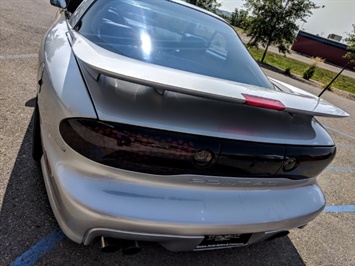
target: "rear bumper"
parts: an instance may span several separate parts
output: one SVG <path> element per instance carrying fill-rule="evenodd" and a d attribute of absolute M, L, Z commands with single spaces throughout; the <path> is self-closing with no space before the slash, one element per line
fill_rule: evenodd
<path fill-rule="evenodd" d="M 168 249 L 177 251 L 193 249 L 200 243 L 205 235 L 217 235 L 254 233 L 247 244 L 262 240 L 272 233 L 302 226 L 312 220 L 321 212 L 325 205 L 325 199 L 317 184 L 308 182 L 301 185 L 295 185 L 276 187 L 253 186 L 217 187 L 190 183 L 194 176 L 170 177 L 165 175 L 164 179 L 151 175 L 125 171 L 101 165 L 86 159 L 69 148 L 65 151 L 59 148 L 47 133 L 42 135 L 45 151 L 41 163 L 47 191 L 53 211 L 63 232 L 72 240 L 79 243 L 88 244 L 97 236 L 105 236 L 146 241 L 152 241 L 159 242 Z M 173 181 L 179 179 L 181 183 L 163 182 L 168 178 Z"/>

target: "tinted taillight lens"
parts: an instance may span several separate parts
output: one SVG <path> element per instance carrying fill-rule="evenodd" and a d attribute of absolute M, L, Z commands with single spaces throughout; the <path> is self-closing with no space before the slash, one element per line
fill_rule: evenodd
<path fill-rule="evenodd" d="M 285 175 L 294 179 L 302 179 L 302 178 L 318 176 L 332 161 L 334 159 L 336 152 L 336 147 L 334 146 L 317 147 L 297 146 L 286 146 L 287 159 L 282 168 L 278 174 L 281 175 Z"/>
<path fill-rule="evenodd" d="M 61 122 L 60 127 L 60 131 L 63 138 L 69 146 L 82 155 L 90 159 L 103 164 L 123 169 L 156 174 L 176 174 L 193 173 L 202 168 L 205 168 L 213 164 L 217 159 L 219 152 L 219 143 L 208 138 L 200 138 L 195 136 L 126 125 L 100 122 L 101 121 L 82 119 L 69 119 Z M 200 154 L 205 156 L 196 156 Z"/>
<path fill-rule="evenodd" d="M 78 153 L 98 163 L 122 169 L 145 173 L 164 175 L 189 174 L 212 176 L 253 177 L 276 177 L 296 179 L 302 179 L 317 176 L 333 159 L 335 155 L 335 146 L 319 147 L 283 145 L 222 139 L 181 133 L 141 127 L 115 123 L 110 123 L 88 119 L 68 119 L 62 121 L 60 125 L 60 132 L 65 142 Z"/>

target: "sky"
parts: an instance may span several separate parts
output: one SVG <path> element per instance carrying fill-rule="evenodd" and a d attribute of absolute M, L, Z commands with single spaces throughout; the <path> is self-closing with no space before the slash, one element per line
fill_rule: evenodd
<path fill-rule="evenodd" d="M 324 6 L 324 8 L 320 8 L 313 11 L 313 15 L 307 19 L 306 23 L 299 22 L 298 25 L 304 29 L 304 31 L 314 34 L 317 34 L 323 37 L 327 37 L 328 35 L 333 33 L 338 35 L 343 36 L 343 40 L 352 30 L 352 24 L 355 24 L 355 0 L 312 0 L 319 6 Z M 222 3 L 221 9 L 233 12 L 234 8 L 243 9 L 244 0 L 219 0 L 218 2 Z"/>

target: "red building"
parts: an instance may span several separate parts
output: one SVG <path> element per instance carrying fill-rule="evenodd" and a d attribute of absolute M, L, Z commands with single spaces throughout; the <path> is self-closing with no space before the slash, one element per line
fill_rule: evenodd
<path fill-rule="evenodd" d="M 296 41 L 291 48 L 294 51 L 313 57 L 320 57 L 326 60 L 326 62 L 342 67 L 346 65 L 350 60 L 342 57 L 347 53 L 347 45 L 330 39 L 325 38 L 302 31 L 299 31 L 297 36 Z M 353 70 L 355 64 L 349 64 L 346 68 Z"/>

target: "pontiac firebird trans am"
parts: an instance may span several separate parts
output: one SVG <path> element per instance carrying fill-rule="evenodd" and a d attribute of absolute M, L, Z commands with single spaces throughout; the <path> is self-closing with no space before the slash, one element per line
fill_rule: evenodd
<path fill-rule="evenodd" d="M 128 241 L 155 241 L 171 251 L 196 250 L 242 246 L 285 235 L 290 229 L 304 226 L 318 215 L 325 206 L 325 199 L 317 183 L 317 177 L 333 160 L 336 150 L 334 142 L 314 116 L 347 117 L 347 113 L 331 104 L 298 88 L 266 77 L 246 49 L 233 29 L 218 16 L 198 8 L 176 0 L 84 0 L 75 11 L 68 8 L 64 0 L 51 0 L 52 4 L 60 8 L 56 20 L 47 33 L 42 43 L 39 56 L 37 104 L 34 115 L 33 157 L 40 162 L 51 206 L 62 231 L 73 241 L 87 245 L 99 237 L 104 248 L 109 248 L 113 240 Z"/>

